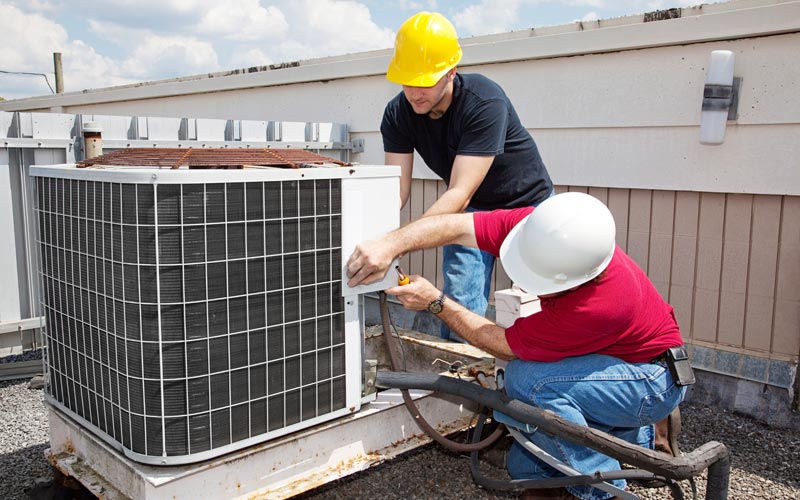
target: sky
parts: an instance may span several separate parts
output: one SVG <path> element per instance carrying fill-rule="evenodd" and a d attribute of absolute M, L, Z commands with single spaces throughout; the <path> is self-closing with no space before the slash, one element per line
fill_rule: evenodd
<path fill-rule="evenodd" d="M 51 94 L 55 90 L 53 52 L 61 52 L 65 92 L 70 92 L 295 61 L 392 47 L 396 31 L 406 18 L 421 10 L 437 11 L 449 18 L 462 38 L 466 37 L 609 18 L 701 3 L 693 0 L 303 0 L 0 0 L 0 98 L 11 99 Z"/>

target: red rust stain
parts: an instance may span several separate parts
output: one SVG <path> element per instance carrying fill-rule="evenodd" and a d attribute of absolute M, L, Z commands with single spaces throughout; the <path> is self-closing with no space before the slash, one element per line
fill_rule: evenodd
<path fill-rule="evenodd" d="M 100 156 L 78 162 L 77 167 L 82 168 L 98 165 L 121 166 L 147 166 L 176 169 L 183 166 L 192 169 L 240 169 L 252 166 L 264 166 L 298 168 L 305 165 L 337 164 L 341 166 L 349 166 L 353 164 L 343 162 L 306 150 L 296 149 L 292 150 L 264 148 L 251 148 L 247 149 L 231 148 L 130 148 L 110 152 Z"/>
<path fill-rule="evenodd" d="M 69 454 L 74 454 L 74 446 L 72 442 L 71 437 L 67 436 L 64 447 L 64 451 Z"/>

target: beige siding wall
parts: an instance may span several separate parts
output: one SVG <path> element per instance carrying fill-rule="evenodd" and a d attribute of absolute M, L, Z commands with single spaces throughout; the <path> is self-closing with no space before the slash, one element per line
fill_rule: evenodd
<path fill-rule="evenodd" d="M 593 195 L 608 205 L 615 217 L 618 243 L 647 273 L 663 297 L 672 304 L 687 343 L 785 361 L 797 360 L 800 349 L 800 205 L 800 197 L 771 195 L 730 194 L 568 186 L 557 186 L 556 192 L 581 191 Z M 402 214 L 402 224 L 419 217 L 444 190 L 442 181 L 414 179 L 410 200 Z M 441 249 L 415 252 L 405 256 L 401 264 L 407 272 L 424 276 L 442 287 Z M 498 266 L 494 278 L 494 290 L 509 288 L 511 283 L 502 266 Z"/>

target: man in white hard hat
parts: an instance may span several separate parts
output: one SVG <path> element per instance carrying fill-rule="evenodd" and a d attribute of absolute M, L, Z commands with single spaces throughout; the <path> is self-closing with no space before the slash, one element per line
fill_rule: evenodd
<path fill-rule="evenodd" d="M 541 298 L 541 312 L 519 319 L 506 330 L 457 304 L 421 276 L 412 276 L 409 284 L 388 289 L 407 309 L 431 311 L 464 339 L 499 358 L 510 360 L 506 370 L 506 389 L 510 396 L 552 411 L 576 423 L 591 426 L 641 446 L 677 454 L 676 435 L 668 436 L 668 421 L 693 379 L 683 352 L 683 343 L 672 307 L 665 302 L 643 271 L 615 243 L 614 217 L 602 202 L 584 193 L 570 192 L 554 196 L 537 207 L 435 216 L 420 219 L 377 240 L 358 245 L 348 261 L 349 286 L 381 279 L 394 259 L 406 252 L 456 242 L 498 255 L 510 277 L 519 287 Z M 608 456 L 541 432 L 534 432 L 527 438 L 574 469 L 587 473 L 620 469 L 620 464 Z M 507 456 L 509 474 L 516 479 L 553 477 L 557 472 L 515 443 Z M 609 494 L 587 485 L 549 491 L 529 490 L 522 498 L 557 498 L 606 499 Z M 619 480 L 614 485 L 624 487 L 626 482 Z"/>
<path fill-rule="evenodd" d="M 535 206 L 552 194 L 553 186 L 534 139 L 521 122 L 511 101 L 497 83 L 480 74 L 459 74 L 456 69 L 463 55 L 455 28 L 442 14 L 434 12 L 419 12 L 407 19 L 398 30 L 393 55 L 387 68 L 386 79 L 402 86 L 402 90 L 386 104 L 380 127 L 387 164 L 401 166 L 400 198 L 404 207 L 410 196 L 415 151 L 445 183 L 448 189 L 427 208 L 423 216 L 440 214 Z M 450 298 L 482 316 L 486 311 L 495 259 L 491 254 L 458 245 L 447 245 L 442 250 L 442 268 L 445 290 Z M 443 324 L 439 334 L 446 339 L 451 338 L 451 331 Z"/>

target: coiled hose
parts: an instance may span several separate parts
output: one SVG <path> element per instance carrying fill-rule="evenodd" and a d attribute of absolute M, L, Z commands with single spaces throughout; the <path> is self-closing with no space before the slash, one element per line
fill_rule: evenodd
<path fill-rule="evenodd" d="M 482 450 L 494 444 L 504 433 L 504 428 L 501 424 L 495 431 L 481 441 L 469 443 L 460 443 L 447 438 L 439 433 L 436 429 L 427 422 L 418 409 L 407 389 L 401 389 L 402 397 L 405 405 L 417 424 L 432 440 L 453 451 L 461 453 L 467 453 Z M 381 318 L 383 325 L 383 336 L 386 344 L 391 366 L 395 372 L 404 371 L 401 366 L 398 341 L 391 332 L 386 292 L 379 292 Z"/>

